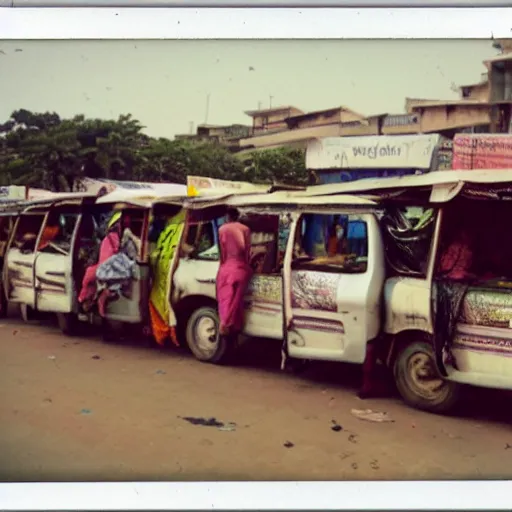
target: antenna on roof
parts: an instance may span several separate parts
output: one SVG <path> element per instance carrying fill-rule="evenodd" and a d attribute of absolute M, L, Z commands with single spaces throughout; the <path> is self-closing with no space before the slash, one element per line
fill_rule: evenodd
<path fill-rule="evenodd" d="M 262 109 L 262 102 L 260 101 L 258 101 L 258 111 Z"/>
<path fill-rule="evenodd" d="M 272 101 L 273 97 L 271 94 L 269 97 L 269 107 L 271 110 L 272 106 Z"/>

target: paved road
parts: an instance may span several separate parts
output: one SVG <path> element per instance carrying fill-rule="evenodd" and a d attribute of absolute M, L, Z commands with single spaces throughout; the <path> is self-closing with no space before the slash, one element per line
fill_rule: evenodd
<path fill-rule="evenodd" d="M 237 367 L 222 367 L 200 364 L 185 352 L 157 350 L 132 341 L 108 346 L 95 337 L 66 338 L 52 325 L 25 325 L 11 318 L 0 324 L 0 351 L 3 391 L 0 401 L 0 480 L 169 480 L 362 479 L 512 478 L 512 430 L 510 395 L 488 391 L 471 393 L 459 417 L 441 417 L 411 410 L 394 397 L 361 402 L 355 396 L 360 370 L 348 365 L 318 365 L 299 377 L 279 372 L 279 348 L 267 342 L 254 342 L 244 348 Z M 352 416 L 353 408 L 366 408 L 389 413 L 395 423 L 371 423 Z M 184 417 L 209 418 L 236 423 L 234 430 L 190 424 Z M 332 431 L 333 420 L 343 427 L 341 431 Z"/>

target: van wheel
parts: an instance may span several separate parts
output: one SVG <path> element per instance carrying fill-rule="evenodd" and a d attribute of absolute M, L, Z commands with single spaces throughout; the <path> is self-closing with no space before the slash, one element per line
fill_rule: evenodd
<path fill-rule="evenodd" d="M 225 337 L 219 335 L 219 320 L 217 311 L 213 307 L 205 306 L 194 311 L 190 316 L 187 322 L 185 336 L 187 344 L 195 357 L 201 361 L 216 364 L 221 364 L 227 362 L 231 354 L 234 345 Z"/>
<path fill-rule="evenodd" d="M 442 378 L 437 369 L 433 348 L 429 343 L 418 341 L 405 346 L 397 356 L 394 366 L 394 376 L 397 388 L 405 403 L 415 408 L 438 414 L 446 413 L 453 409 L 457 402 L 460 394 L 461 386 L 456 383 L 448 381 Z"/>
<path fill-rule="evenodd" d="M 74 336 L 78 334 L 79 320 L 77 315 L 72 313 L 56 313 L 59 328 L 62 333 L 68 336 Z"/>

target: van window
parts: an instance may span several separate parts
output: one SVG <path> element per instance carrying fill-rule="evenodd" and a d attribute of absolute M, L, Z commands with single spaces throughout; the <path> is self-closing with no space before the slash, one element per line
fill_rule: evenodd
<path fill-rule="evenodd" d="M 292 268 L 297 269 L 331 272 L 352 273 L 363 273 L 367 271 L 368 251 L 368 242 L 367 223 L 358 215 L 305 214 L 300 219 L 294 242 L 294 248 L 292 264 Z"/>
<path fill-rule="evenodd" d="M 124 209 L 123 214 L 124 219 L 123 221 L 124 225 L 129 227 L 134 236 L 140 239 L 142 237 L 142 233 L 144 224 L 145 215 L 145 211 L 140 209 Z"/>
<path fill-rule="evenodd" d="M 0 257 L 4 257 L 5 250 L 8 242 L 12 227 L 13 221 L 13 216 L 0 216 Z"/>
<path fill-rule="evenodd" d="M 13 242 L 13 246 L 16 247 L 25 253 L 30 253 L 35 251 L 37 238 L 45 217 L 44 213 L 28 213 L 20 216 Z"/>
<path fill-rule="evenodd" d="M 38 250 L 45 253 L 66 254 L 70 253 L 73 235 L 78 219 L 78 213 L 60 212 L 56 211 L 50 213 L 42 233 L 39 243 Z"/>
<path fill-rule="evenodd" d="M 196 259 L 203 259 L 215 261 L 219 260 L 219 250 L 215 234 L 214 222 L 209 221 L 205 222 L 189 223 L 187 234 L 185 241 L 186 245 L 193 249 L 192 255 Z"/>
<path fill-rule="evenodd" d="M 421 207 L 410 207 L 405 208 L 399 207 L 388 207 L 380 220 L 387 265 L 392 273 L 400 275 L 418 275 L 425 276 L 428 268 L 431 247 L 436 219 L 436 213 L 433 209 Z"/>

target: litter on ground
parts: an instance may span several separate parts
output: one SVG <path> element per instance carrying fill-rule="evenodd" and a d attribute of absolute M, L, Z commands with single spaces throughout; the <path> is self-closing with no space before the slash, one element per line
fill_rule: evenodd
<path fill-rule="evenodd" d="M 363 410 L 355 409 L 351 410 L 352 415 L 359 419 L 367 421 L 379 423 L 390 422 L 394 422 L 394 420 L 389 416 L 387 412 L 382 412 L 374 411 L 370 409 Z"/>

